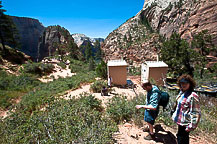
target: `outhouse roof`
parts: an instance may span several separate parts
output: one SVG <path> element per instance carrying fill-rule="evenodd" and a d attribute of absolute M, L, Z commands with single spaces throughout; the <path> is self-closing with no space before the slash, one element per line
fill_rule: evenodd
<path fill-rule="evenodd" d="M 168 65 L 162 61 L 147 61 L 145 62 L 147 66 L 148 65 L 150 67 L 168 67 Z"/>
<path fill-rule="evenodd" d="M 110 66 L 127 66 L 127 64 L 125 60 L 111 60 L 109 61 L 108 61 L 107 65 Z"/>

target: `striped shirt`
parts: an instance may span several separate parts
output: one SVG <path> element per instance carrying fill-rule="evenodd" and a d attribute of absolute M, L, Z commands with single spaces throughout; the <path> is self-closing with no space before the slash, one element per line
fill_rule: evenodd
<path fill-rule="evenodd" d="M 201 113 L 199 102 L 199 96 L 194 92 L 193 92 L 189 95 L 185 94 L 188 92 L 182 93 L 184 92 L 180 92 L 176 99 L 177 99 L 177 106 L 175 111 L 172 116 L 173 121 L 177 123 L 177 124 L 182 126 L 186 126 L 186 128 L 190 130 L 194 130 L 197 126 L 200 119 Z"/>

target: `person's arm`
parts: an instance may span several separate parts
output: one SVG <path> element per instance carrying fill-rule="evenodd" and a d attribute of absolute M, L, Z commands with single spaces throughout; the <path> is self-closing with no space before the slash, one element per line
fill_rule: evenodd
<path fill-rule="evenodd" d="M 180 97 L 179 95 L 176 99 L 175 103 L 172 107 L 171 111 L 170 112 L 171 117 L 175 111 L 178 104 L 178 102 L 177 102 L 179 97 Z"/>
<path fill-rule="evenodd" d="M 142 108 L 146 109 L 155 110 L 157 109 L 155 108 L 151 105 L 136 105 L 137 110 L 138 109 Z"/>
<path fill-rule="evenodd" d="M 157 110 L 159 100 L 159 96 L 158 92 L 154 92 L 151 96 L 150 98 L 150 102 L 149 103 L 151 104 L 145 105 L 137 105 L 136 108 L 139 109 L 141 108 L 153 110 Z"/>
<path fill-rule="evenodd" d="M 197 126 L 200 119 L 201 113 L 199 102 L 199 99 L 197 95 L 196 96 L 192 96 L 190 102 L 190 113 L 189 111 L 191 119 L 191 123 L 186 127 L 186 131 L 189 131 L 187 132 L 194 130 Z"/>

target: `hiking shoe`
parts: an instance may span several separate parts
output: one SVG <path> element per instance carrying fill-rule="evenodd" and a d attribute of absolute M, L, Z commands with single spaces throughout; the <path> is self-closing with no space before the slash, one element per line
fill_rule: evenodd
<path fill-rule="evenodd" d="M 149 132 L 149 127 L 145 127 L 143 130 L 143 132 Z"/>
<path fill-rule="evenodd" d="M 154 134 L 152 134 L 148 133 L 150 134 L 143 138 L 146 140 L 154 140 L 155 138 Z"/>

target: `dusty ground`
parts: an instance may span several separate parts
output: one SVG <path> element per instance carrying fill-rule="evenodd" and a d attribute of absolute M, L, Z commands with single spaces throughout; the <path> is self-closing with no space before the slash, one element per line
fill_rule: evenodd
<path fill-rule="evenodd" d="M 4 118 L 8 116 L 7 113 L 9 111 L 7 111 L 0 109 L 0 117 L 3 117 Z"/>
<path fill-rule="evenodd" d="M 101 93 L 94 93 L 90 92 L 90 85 L 92 84 L 88 84 L 86 85 L 80 86 L 82 87 L 76 90 L 72 91 L 65 92 L 67 93 L 67 94 L 63 96 L 63 98 L 68 99 L 73 96 L 78 96 L 83 93 L 90 93 L 100 100 L 102 101 L 102 105 L 105 106 L 106 106 L 105 104 L 107 103 L 109 99 L 110 99 L 114 96 L 118 94 L 119 94 L 127 96 L 128 99 L 130 99 L 136 96 L 135 91 L 134 93 L 133 89 L 122 88 L 116 87 L 112 87 L 113 91 L 107 96 L 101 96 Z M 134 80 L 134 83 L 137 84 L 137 88 L 135 90 L 137 94 L 141 93 L 145 93 L 145 92 L 139 84 L 138 78 Z"/>
<path fill-rule="evenodd" d="M 74 75 L 76 75 L 76 73 L 71 73 L 71 71 L 68 64 L 67 66 L 66 64 L 66 69 L 62 69 L 61 67 L 56 64 L 54 64 L 54 72 L 47 76 L 43 76 L 42 78 L 39 78 L 40 81 L 45 83 L 55 80 L 53 79 L 57 79 L 61 77 L 63 78 L 70 77 Z"/>

